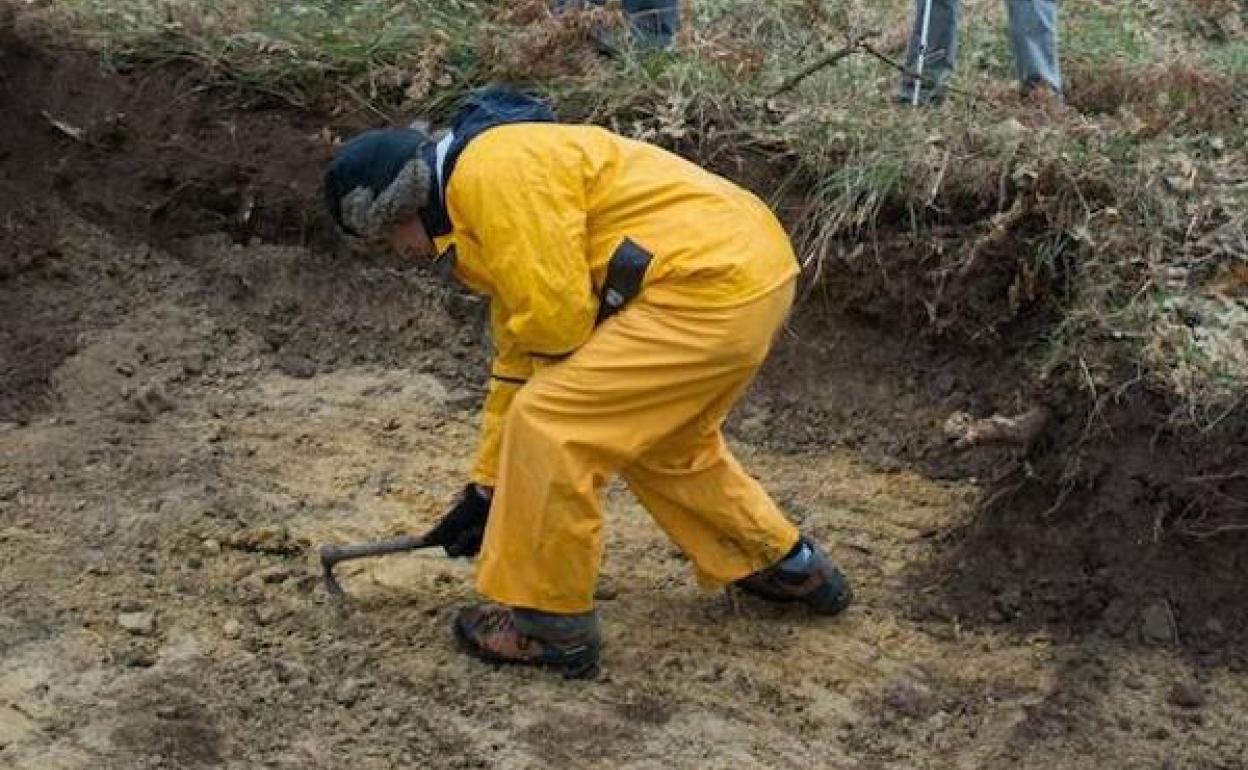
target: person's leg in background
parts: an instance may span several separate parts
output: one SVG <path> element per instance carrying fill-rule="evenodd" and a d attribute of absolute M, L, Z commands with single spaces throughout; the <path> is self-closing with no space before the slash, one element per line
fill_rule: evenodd
<path fill-rule="evenodd" d="M 917 85 L 914 75 L 918 62 L 918 56 L 921 40 L 924 8 L 930 1 L 930 16 L 928 24 L 927 46 L 922 73 L 922 84 L 919 91 L 921 104 L 938 102 L 943 98 L 944 88 L 954 71 L 957 55 L 959 16 L 960 10 L 958 0 L 916 0 L 913 23 L 905 60 L 906 72 L 903 76 L 896 97 L 898 102 L 911 103 Z"/>
<path fill-rule="evenodd" d="M 622 7 L 629 20 L 633 44 L 644 49 L 656 49 L 669 47 L 680 29 L 680 0 L 622 0 Z M 605 0 L 553 0 L 556 11 L 580 9 L 590 6 L 605 6 Z M 615 48 L 604 30 L 597 33 L 597 41 L 604 53 L 611 53 Z"/>
<path fill-rule="evenodd" d="M 1024 93 L 1040 87 L 1047 88 L 1059 96 L 1064 92 L 1058 55 L 1058 0 L 1007 0 L 1009 20 L 1009 39 L 1021 88 Z"/>
<path fill-rule="evenodd" d="M 623 0 L 622 5 L 630 20 L 634 42 L 637 46 L 650 49 L 665 48 L 671 45 L 680 27 L 680 0 Z"/>

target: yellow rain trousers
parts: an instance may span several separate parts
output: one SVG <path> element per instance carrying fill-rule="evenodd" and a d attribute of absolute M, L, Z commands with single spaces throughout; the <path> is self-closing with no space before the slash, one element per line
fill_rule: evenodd
<path fill-rule="evenodd" d="M 797 543 L 798 531 L 729 453 L 721 433 L 722 422 L 757 372 L 792 303 L 797 265 L 786 235 L 767 207 L 747 192 L 667 152 L 593 127 L 517 123 L 490 129 L 467 144 L 445 191 L 460 279 L 491 297 L 491 327 L 497 348 L 473 480 L 495 490 L 477 573 L 477 588 L 484 596 L 507 605 L 557 613 L 590 611 L 602 552 L 601 490 L 610 478 L 621 473 L 644 506 L 693 563 L 702 586 L 719 587 L 777 562 Z M 595 327 L 599 294 L 612 256 L 626 240 L 653 256 L 639 295 L 619 313 Z"/>

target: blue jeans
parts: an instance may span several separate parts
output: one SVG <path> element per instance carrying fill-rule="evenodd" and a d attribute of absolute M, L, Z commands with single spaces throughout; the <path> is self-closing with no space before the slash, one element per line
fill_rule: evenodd
<path fill-rule="evenodd" d="M 647 48 L 663 48 L 669 46 L 679 30 L 680 24 L 680 15 L 679 0 L 622 0 L 622 7 L 630 22 L 634 44 Z M 600 6 L 605 4 L 605 0 L 555 0 L 556 10 L 585 7 L 587 4 Z"/>
<path fill-rule="evenodd" d="M 1005 0 L 1009 17 L 1009 38 L 1018 79 L 1024 90 L 1042 82 L 1061 94 L 1062 84 L 1058 55 L 1058 0 Z M 923 98 L 938 98 L 955 68 L 959 17 L 959 0 L 931 0 L 927 50 L 923 68 Z M 929 0 L 915 0 L 915 17 L 906 57 L 907 71 L 912 74 L 917 63 L 924 6 Z M 913 75 L 904 75 L 898 97 L 909 99 L 915 86 Z"/>

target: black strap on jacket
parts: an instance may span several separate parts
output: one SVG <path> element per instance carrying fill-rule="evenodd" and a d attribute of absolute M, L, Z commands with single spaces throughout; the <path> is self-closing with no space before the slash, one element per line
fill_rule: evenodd
<path fill-rule="evenodd" d="M 640 293 L 645 274 L 653 258 L 651 254 L 627 237 L 615 250 L 608 264 L 606 277 L 600 293 L 600 303 L 595 325 L 599 325 L 618 312 Z"/>
<path fill-rule="evenodd" d="M 621 310 L 640 293 L 646 272 L 653 258 L 651 254 L 627 237 L 616 249 L 608 263 L 607 274 L 599 296 L 600 302 L 595 326 L 599 325 Z M 522 386 L 526 383 L 525 379 L 493 374 L 492 378 L 501 382 Z M 529 356 L 553 362 L 562 360 L 571 354 L 557 355 L 547 355 L 531 352 Z"/>

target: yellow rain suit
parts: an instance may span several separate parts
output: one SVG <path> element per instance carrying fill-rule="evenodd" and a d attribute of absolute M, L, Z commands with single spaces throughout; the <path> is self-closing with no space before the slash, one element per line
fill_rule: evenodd
<path fill-rule="evenodd" d="M 618 472 L 658 523 L 694 563 L 701 585 L 718 587 L 776 563 L 796 544 L 798 531 L 729 453 L 721 425 L 758 370 L 791 305 L 797 265 L 787 236 L 768 208 L 750 193 L 666 151 L 589 126 L 524 123 L 495 126 L 467 143 L 446 186 L 445 201 L 457 254 L 456 273 L 467 285 L 491 297 L 491 326 L 496 348 L 473 481 L 495 489 L 477 575 L 479 592 L 503 604 L 559 614 L 590 611 L 602 550 L 601 489 Z M 596 326 L 601 291 L 613 256 L 626 247 L 651 256 L 640 291 L 621 311 Z"/>

